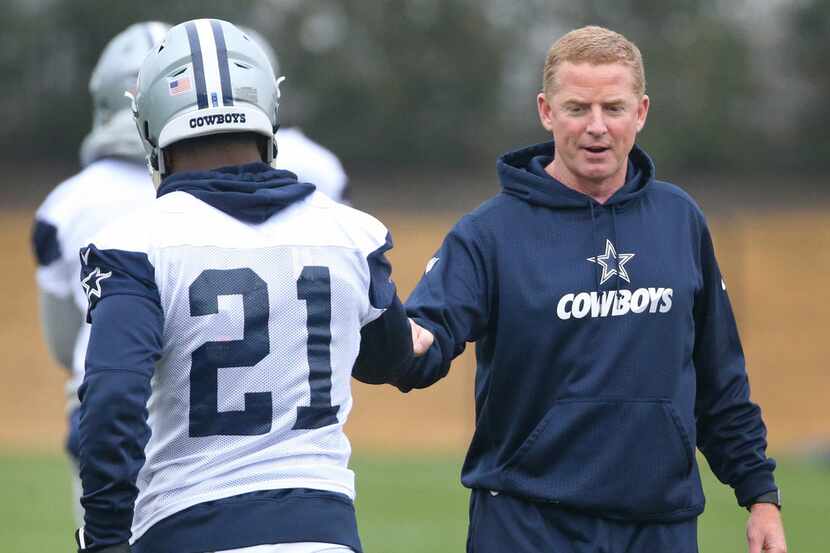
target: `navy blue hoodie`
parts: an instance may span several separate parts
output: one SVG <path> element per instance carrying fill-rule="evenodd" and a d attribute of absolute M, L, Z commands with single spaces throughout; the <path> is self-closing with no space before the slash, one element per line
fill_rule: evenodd
<path fill-rule="evenodd" d="M 695 455 L 696 445 L 704 453 L 718 478 L 732 486 L 741 505 L 774 488 L 774 462 L 766 457 L 765 429 L 758 407 L 749 401 L 749 387 L 737 328 L 703 214 L 687 194 L 671 184 L 654 180 L 654 165 L 636 145 L 630 155 L 626 183 L 603 205 L 553 179 L 543 169 L 553 160 L 553 142 L 505 154 L 497 163 L 503 191 L 463 218 L 451 230 L 406 304 L 409 315 L 435 334 L 435 345 L 396 382 L 403 391 L 428 386 L 444 376 L 467 342 L 476 342 L 476 429 L 461 473 L 464 486 L 497 491 L 618 519 L 638 521 L 676 521 L 700 515 L 704 501 Z"/>

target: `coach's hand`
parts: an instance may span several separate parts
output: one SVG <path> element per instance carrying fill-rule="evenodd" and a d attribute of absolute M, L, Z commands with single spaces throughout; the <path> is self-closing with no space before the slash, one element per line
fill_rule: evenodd
<path fill-rule="evenodd" d="M 413 348 L 415 356 L 418 357 L 424 355 L 431 346 L 434 340 L 433 334 L 410 319 L 409 319 L 412 335 Z"/>
<path fill-rule="evenodd" d="M 763 503 L 758 503 L 751 506 L 751 513 L 747 525 L 747 537 L 749 549 L 749 553 L 786 553 L 787 549 L 782 520 L 779 508 L 773 504 Z"/>

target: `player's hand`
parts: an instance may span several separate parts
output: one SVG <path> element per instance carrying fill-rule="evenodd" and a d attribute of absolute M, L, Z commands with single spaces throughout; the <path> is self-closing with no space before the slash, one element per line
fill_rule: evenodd
<path fill-rule="evenodd" d="M 424 355 L 431 346 L 434 340 L 434 336 L 431 332 L 420 326 L 411 319 L 409 319 L 412 335 L 413 348 L 415 356 L 418 357 Z"/>
<path fill-rule="evenodd" d="M 777 506 L 765 503 L 758 503 L 751 506 L 751 513 L 747 525 L 747 537 L 749 549 L 749 553 L 786 553 L 787 549 L 781 515 Z"/>

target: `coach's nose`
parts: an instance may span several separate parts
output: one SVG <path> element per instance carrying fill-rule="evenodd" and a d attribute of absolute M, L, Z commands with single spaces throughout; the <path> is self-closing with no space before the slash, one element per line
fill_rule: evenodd
<path fill-rule="evenodd" d="M 601 106 L 595 105 L 591 107 L 587 129 L 586 129 L 589 134 L 594 137 L 598 137 L 606 134 L 608 130 L 604 120 L 604 114 Z"/>

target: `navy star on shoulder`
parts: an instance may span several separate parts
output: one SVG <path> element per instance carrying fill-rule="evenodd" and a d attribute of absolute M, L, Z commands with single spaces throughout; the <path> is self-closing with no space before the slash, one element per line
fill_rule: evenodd
<path fill-rule="evenodd" d="M 87 276 L 81 282 L 88 300 L 90 302 L 93 296 L 100 298 L 101 296 L 101 285 L 102 281 L 112 276 L 112 270 L 105 273 L 101 271 L 98 267 L 95 267 L 91 273 Z"/>
<path fill-rule="evenodd" d="M 81 283 L 88 299 L 87 322 L 91 322 L 92 311 L 101 300 L 111 295 L 121 294 L 143 296 L 160 304 L 154 277 L 154 270 L 145 253 L 111 249 L 100 250 L 94 244 L 80 251 L 82 265 L 81 272 Z"/>

